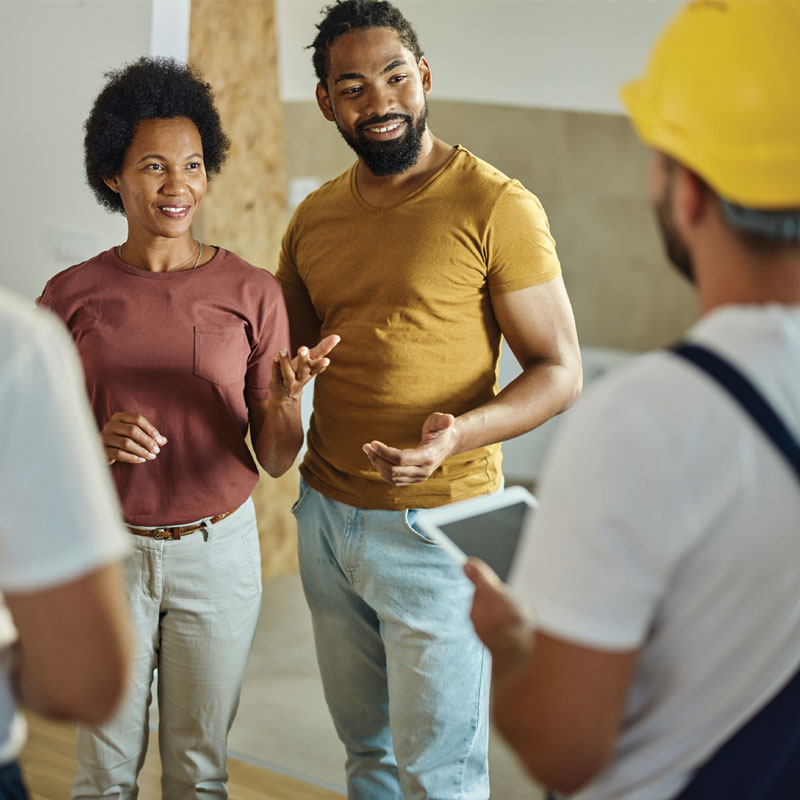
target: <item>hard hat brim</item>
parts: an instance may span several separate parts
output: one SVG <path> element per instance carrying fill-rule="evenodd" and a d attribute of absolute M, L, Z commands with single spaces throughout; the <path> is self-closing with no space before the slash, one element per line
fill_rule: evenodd
<path fill-rule="evenodd" d="M 640 79 L 625 84 L 620 90 L 620 95 L 638 135 L 648 145 L 671 156 L 703 178 L 717 194 L 725 199 L 743 206 L 756 209 L 800 209 L 800 165 L 795 147 L 782 154 L 773 146 L 753 147 L 746 150 L 728 148 L 677 126 L 671 126 L 656 107 L 648 93 L 645 80 Z"/>

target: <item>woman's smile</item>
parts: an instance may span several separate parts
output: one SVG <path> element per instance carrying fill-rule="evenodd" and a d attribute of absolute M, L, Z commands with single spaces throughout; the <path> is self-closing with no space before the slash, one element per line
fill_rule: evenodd
<path fill-rule="evenodd" d="M 120 173 L 107 181 L 108 185 L 119 192 L 129 224 L 129 236 L 162 237 L 173 239 L 186 238 L 187 245 L 193 247 L 189 228 L 205 194 L 207 179 L 204 165 L 202 141 L 196 125 L 186 117 L 144 119 L 138 124 L 133 140 L 126 153 Z"/>

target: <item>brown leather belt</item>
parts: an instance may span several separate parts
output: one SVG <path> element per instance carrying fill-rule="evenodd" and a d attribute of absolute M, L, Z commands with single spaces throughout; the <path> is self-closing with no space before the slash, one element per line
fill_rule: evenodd
<path fill-rule="evenodd" d="M 129 531 L 133 534 L 157 539 L 169 539 L 178 540 L 183 536 L 200 530 L 205 527 L 205 523 L 197 523 L 192 525 L 168 527 L 152 529 L 146 529 L 127 526 Z M 209 520 L 210 524 L 215 524 L 219 522 L 234 513 L 234 509 L 222 514 L 216 515 Z"/>

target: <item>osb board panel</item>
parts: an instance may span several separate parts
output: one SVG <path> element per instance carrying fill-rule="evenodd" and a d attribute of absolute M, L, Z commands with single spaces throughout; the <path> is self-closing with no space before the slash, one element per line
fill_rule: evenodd
<path fill-rule="evenodd" d="M 232 143 L 229 160 L 210 183 L 195 233 L 206 242 L 232 250 L 253 264 L 274 271 L 281 238 L 286 222 L 286 185 L 283 108 L 280 100 L 274 0 L 191 0 L 190 60 L 212 85 L 225 130 Z M 263 476 L 253 495 L 261 535 L 262 569 L 264 579 L 296 569 L 296 525 L 290 510 L 297 492 L 297 470 L 293 469 L 278 481 Z"/>
<path fill-rule="evenodd" d="M 286 185 L 283 108 L 280 99 L 274 0 L 191 0 L 190 59 L 212 85 L 225 130 L 232 141 L 230 159 L 209 186 L 198 230 L 208 242 L 231 249 L 250 262 L 274 272 L 280 240 L 286 223 Z"/>

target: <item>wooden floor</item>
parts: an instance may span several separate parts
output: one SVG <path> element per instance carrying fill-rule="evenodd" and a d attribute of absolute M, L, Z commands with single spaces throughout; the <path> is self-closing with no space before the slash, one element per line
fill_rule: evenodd
<path fill-rule="evenodd" d="M 71 723 L 51 721 L 28 713 L 29 731 L 28 741 L 20 759 L 31 800 L 67 800 L 75 770 L 74 729 Z M 230 800 L 342 800 L 342 795 L 259 767 L 233 758 L 228 758 Z M 151 732 L 147 758 L 139 778 L 140 800 L 160 800 L 160 761 L 158 754 L 156 734 Z"/>

